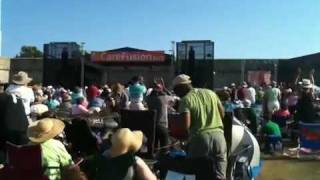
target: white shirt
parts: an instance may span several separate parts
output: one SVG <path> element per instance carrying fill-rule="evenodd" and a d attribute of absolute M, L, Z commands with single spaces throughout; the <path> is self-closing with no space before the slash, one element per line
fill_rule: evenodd
<path fill-rule="evenodd" d="M 24 106 L 26 115 L 29 115 L 31 111 L 30 108 L 30 104 L 35 101 L 33 100 L 35 99 L 34 94 L 32 89 L 22 85 L 17 85 L 11 84 L 6 90 L 7 93 L 14 94 L 22 99 L 23 104 Z"/>
<path fill-rule="evenodd" d="M 249 87 L 248 90 L 248 97 L 251 102 L 251 104 L 255 104 L 256 98 L 256 92 L 254 88 L 253 87 Z"/>

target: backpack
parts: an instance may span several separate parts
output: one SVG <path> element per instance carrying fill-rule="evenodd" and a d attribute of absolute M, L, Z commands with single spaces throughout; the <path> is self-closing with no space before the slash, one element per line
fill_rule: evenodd
<path fill-rule="evenodd" d="M 0 146 L 4 145 L 5 141 L 9 141 L 13 143 L 18 145 L 27 143 L 26 133 L 28 126 L 28 119 L 25 113 L 24 105 L 23 104 L 22 99 L 17 96 L 12 94 L 2 93 L 0 95 L 0 135 L 1 139 Z"/>

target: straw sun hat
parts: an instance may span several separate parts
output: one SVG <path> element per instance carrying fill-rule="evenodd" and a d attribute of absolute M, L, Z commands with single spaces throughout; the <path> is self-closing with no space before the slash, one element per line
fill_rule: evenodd
<path fill-rule="evenodd" d="M 12 82 L 19 85 L 23 85 L 27 84 L 32 81 L 32 78 L 28 77 L 28 74 L 26 72 L 22 71 L 18 72 L 18 73 L 13 75 L 12 80 Z"/>
<path fill-rule="evenodd" d="M 120 128 L 122 129 L 118 129 L 112 136 L 111 142 L 112 142 L 111 152 L 111 156 L 114 157 L 119 156 L 123 154 L 125 154 L 129 152 L 135 153 L 136 152 L 141 148 L 143 141 L 143 133 L 140 131 L 131 131 L 130 129 L 126 128 Z"/>
<path fill-rule="evenodd" d="M 44 119 L 37 121 L 32 122 L 29 126 L 27 131 L 27 135 L 29 139 L 33 142 L 37 143 L 41 143 L 53 138 L 58 135 L 62 132 L 65 126 L 63 122 L 60 120 L 52 118 L 44 118 Z"/>

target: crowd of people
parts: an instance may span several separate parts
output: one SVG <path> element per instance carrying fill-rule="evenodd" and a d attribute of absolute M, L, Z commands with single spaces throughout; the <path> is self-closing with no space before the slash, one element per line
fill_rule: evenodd
<path fill-rule="evenodd" d="M 6 147 L 6 141 L 19 145 L 30 144 L 37 144 L 41 146 L 42 156 L 42 164 L 45 169 L 44 174 L 51 180 L 61 179 L 63 175 L 61 167 L 78 165 L 77 161 L 67 145 L 60 141 L 66 124 L 55 115 L 63 113 L 67 117 L 82 118 L 104 114 L 121 114 L 121 110 L 145 111 L 150 110 L 156 111 L 155 143 L 161 147 L 161 154 L 167 154 L 171 143 L 168 117 L 169 113 L 177 113 L 180 125 L 187 137 L 188 144 L 187 153 L 187 158 L 212 157 L 215 165 L 214 175 L 216 179 L 227 179 L 227 142 L 224 133 L 224 120 L 227 114 L 233 115 L 243 122 L 256 137 L 260 137 L 265 145 L 265 150 L 272 153 L 282 148 L 282 137 L 286 136 L 285 132 L 288 124 L 300 121 L 309 123 L 320 122 L 320 107 L 317 102 L 318 98 L 313 76 L 314 70 L 310 72 L 308 79 L 301 79 L 300 69 L 293 85 L 287 85 L 283 83 L 278 84 L 274 81 L 267 85 L 257 86 L 243 81 L 237 86 L 234 82 L 229 86 L 215 92 L 208 89 L 194 88 L 190 76 L 182 74 L 177 76 L 172 83 L 172 91 L 167 89 L 162 79 L 155 80 L 150 88 L 145 87 L 143 76 L 134 76 L 128 84 L 115 83 L 110 86 L 106 84 L 101 86 L 93 84 L 84 88 L 76 87 L 72 90 L 59 86 L 42 86 L 38 85 L 28 86 L 32 80 L 26 72 L 20 72 L 14 75 L 11 83 L 3 86 L 0 98 L 1 130 L 0 164 L 6 164 L 6 159 L 4 155 Z M 100 151 L 104 164 L 102 169 L 98 168 L 100 160 L 96 160 L 97 169 L 95 179 L 124 179 L 135 176 L 139 179 L 156 179 L 156 176 L 142 159 L 135 155 L 143 145 L 145 138 L 141 131 L 134 131 L 124 128 L 120 128 L 113 133 L 111 140 L 111 146 Z M 90 175 L 83 173 L 78 173 L 78 179 L 87 179 Z M 115 169 L 114 163 L 119 163 L 121 168 Z"/>
<path fill-rule="evenodd" d="M 32 79 L 24 72 L 19 72 L 13 76 L 12 83 L 4 85 L 2 95 L 1 107 L 3 118 L 3 129 L 1 136 L 1 150 L 5 149 L 4 141 L 8 141 L 18 145 L 25 144 L 32 144 L 36 143 L 41 144 L 44 167 L 55 167 L 66 166 L 72 164 L 72 158 L 68 151 L 61 142 L 54 138 L 60 135 L 63 131 L 65 124 L 60 120 L 56 119 L 55 115 L 63 112 L 65 116 L 84 118 L 93 115 L 119 113 L 124 109 L 138 111 L 148 110 L 148 109 L 157 111 L 156 122 L 156 140 L 163 147 L 167 146 L 169 142 L 168 125 L 167 115 L 171 108 L 175 100 L 165 87 L 162 80 L 155 81 L 151 88 L 147 89 L 142 76 L 134 76 L 126 86 L 116 83 L 110 86 L 106 85 L 101 86 L 95 85 L 91 85 L 82 89 L 76 86 L 72 91 L 63 87 L 43 86 L 38 85 L 28 86 Z M 51 179 L 60 179 L 59 175 L 59 169 L 53 170 L 51 169 L 44 172 Z M 142 160 L 138 158 L 136 163 L 141 165 L 141 172 L 147 172 L 148 168 Z M 20 111 L 12 112 L 12 107 L 8 106 L 8 102 L 17 107 L 20 102 Z M 142 179 L 153 179 L 153 176 L 148 173 L 141 173 L 149 178 Z M 129 130 L 123 128 L 120 132 Z M 123 154 L 122 151 L 115 154 Z M 137 150 L 141 147 L 139 144 Z M 1 160 L 4 161 L 4 155 Z M 12 113 L 7 113 L 8 110 Z M 18 120 L 12 120 L 13 118 Z"/>
<path fill-rule="evenodd" d="M 222 89 L 218 93 L 226 112 L 234 114 L 237 118 L 242 120 L 254 135 L 264 138 L 263 143 L 265 143 L 266 151 L 273 153 L 275 149 L 281 150 L 282 145 L 281 140 L 284 136 L 288 136 L 292 135 L 289 131 L 297 128 L 298 122 L 311 123 L 318 123 L 320 118 L 319 114 L 320 110 L 319 105 L 319 88 L 315 84 L 313 75 L 315 70 L 310 71 L 308 78 L 302 78 L 300 68 L 293 83 L 282 83 L 278 84 L 275 80 L 269 84 L 259 85 L 255 85 L 245 82 L 240 83 L 238 87 L 234 82 L 228 88 L 227 86 Z M 274 148 L 276 144 L 278 148 Z"/>

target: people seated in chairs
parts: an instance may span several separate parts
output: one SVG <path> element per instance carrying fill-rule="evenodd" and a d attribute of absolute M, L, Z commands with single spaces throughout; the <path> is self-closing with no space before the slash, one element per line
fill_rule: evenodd
<path fill-rule="evenodd" d="M 265 151 L 268 153 L 274 154 L 273 153 L 282 151 L 282 139 L 281 130 L 278 124 L 272 121 L 271 118 L 270 118 L 264 126 L 263 128 L 263 132 L 265 139 Z"/>
<path fill-rule="evenodd" d="M 134 154 L 141 148 L 143 141 L 143 133 L 140 131 L 131 131 L 127 128 L 123 128 L 116 131 L 113 135 L 111 140 L 112 144 L 111 148 L 104 153 L 101 162 L 97 168 L 96 176 L 95 180 L 124 180 L 128 179 L 147 180 L 156 180 L 156 176 L 152 172 L 143 160 Z"/>
<path fill-rule="evenodd" d="M 86 116 L 84 115 L 88 115 L 92 113 L 86 106 L 85 99 L 83 97 L 79 97 L 78 99 L 77 97 L 76 104 L 75 103 L 72 107 L 72 113 L 70 114 L 74 115 L 78 115 L 78 116 L 82 115 Z"/>
<path fill-rule="evenodd" d="M 57 180 L 61 179 L 61 173 L 60 168 L 73 164 L 73 162 L 70 155 L 67 151 L 64 145 L 60 141 L 53 139 L 58 135 L 63 132 L 65 126 L 63 122 L 57 119 L 50 118 L 46 118 L 38 121 L 33 122 L 29 127 L 27 133 L 28 137 L 33 144 L 40 144 L 42 153 L 42 163 L 45 170 L 44 174 L 51 180 Z"/>
<path fill-rule="evenodd" d="M 305 123 L 316 123 L 320 122 L 320 104 L 316 102 L 313 96 L 313 85 L 309 79 L 303 79 L 302 82 L 302 90 L 300 98 L 299 97 L 298 102 L 296 108 L 297 111 L 295 116 L 295 120 L 297 121 L 301 121 Z"/>
<path fill-rule="evenodd" d="M 217 95 L 213 91 L 206 89 L 192 88 L 190 77 L 188 75 L 180 74 L 173 81 L 174 92 L 181 98 L 179 105 L 179 110 L 185 131 L 189 131 L 189 138 L 190 136 L 188 151 L 188 156 L 192 158 L 198 157 L 209 156 L 214 159 L 216 168 L 216 179 L 226 179 L 227 157 L 227 148 L 224 134 L 222 118 L 224 117 L 224 109 Z"/>
<path fill-rule="evenodd" d="M 156 110 L 156 128 L 155 143 L 156 147 L 159 143 L 161 148 L 161 151 L 164 152 L 168 149 L 166 148 L 165 148 L 169 143 L 168 120 L 168 107 L 170 102 L 174 101 L 173 97 L 166 95 L 161 84 L 154 84 L 154 85 L 153 89 L 151 93 L 147 98 L 146 102 L 147 100 L 148 109 L 151 110 Z"/>

